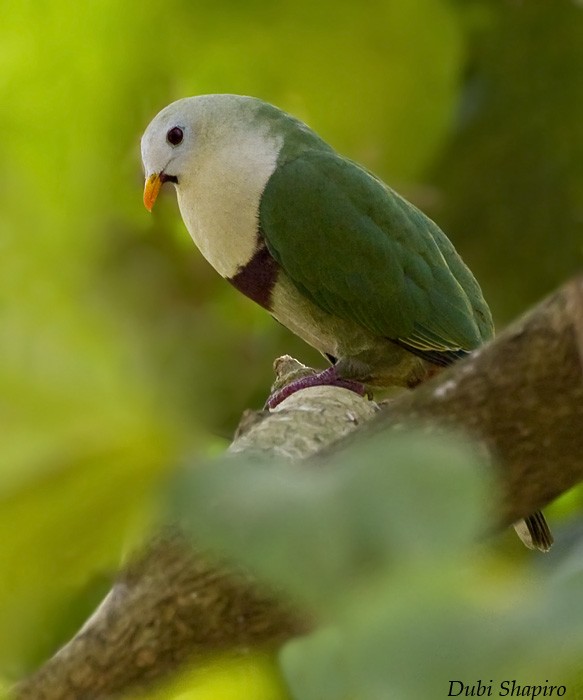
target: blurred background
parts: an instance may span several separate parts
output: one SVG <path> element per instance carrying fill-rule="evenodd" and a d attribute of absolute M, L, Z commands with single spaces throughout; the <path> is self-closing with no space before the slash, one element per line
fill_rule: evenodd
<path fill-rule="evenodd" d="M 33 667 L 74 630 L 109 584 L 124 547 L 138 537 L 156 509 L 157 484 L 185 454 L 208 455 L 224 449 L 243 409 L 260 407 L 269 391 L 272 359 L 286 352 L 321 367 L 321 358 L 219 278 L 197 252 L 183 226 L 170 187 L 150 216 L 143 207 L 139 138 L 151 118 L 172 99 L 201 93 L 231 92 L 258 96 L 304 119 L 342 153 L 367 165 L 439 223 L 479 279 L 499 329 L 579 270 L 583 261 L 583 8 L 577 1 L 459 0 L 293 2 L 178 0 L 96 0 L 75 4 L 59 0 L 3 0 L 0 25 L 0 268 L 0 674 L 9 680 Z"/>

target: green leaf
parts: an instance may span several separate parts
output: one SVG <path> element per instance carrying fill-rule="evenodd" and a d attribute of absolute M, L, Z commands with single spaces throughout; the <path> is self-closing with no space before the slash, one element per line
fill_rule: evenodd
<path fill-rule="evenodd" d="M 503 679 L 514 679 L 521 685 L 568 684 L 579 661 L 583 638 L 580 587 L 576 598 L 570 597 L 558 615 L 557 605 L 565 596 L 565 591 L 552 591 L 543 579 L 529 581 L 526 575 L 508 578 L 506 584 L 493 590 L 485 568 L 477 565 L 475 559 L 461 572 L 459 562 L 454 566 L 436 562 L 385 581 L 384 586 L 360 591 L 360 597 L 336 619 L 335 627 L 289 643 L 279 656 L 295 700 L 315 700 L 327 688 L 326 700 L 403 698 L 407 700 L 447 696 L 452 679 L 470 687 L 482 678 L 482 684 L 492 685 L 494 696 Z"/>
<path fill-rule="evenodd" d="M 465 445 L 415 433 L 397 436 L 377 436 L 323 463 L 295 464 L 231 458 L 211 465 L 186 468 L 172 487 L 171 513 L 191 532 L 198 545 L 206 545 L 254 570 L 257 574 L 314 603 L 329 605 L 349 594 L 353 587 L 405 565 L 457 556 L 471 546 L 484 526 L 484 476 L 472 451 Z"/>
<path fill-rule="evenodd" d="M 281 663 L 294 697 L 303 700 L 357 700 L 362 697 L 361 689 L 353 676 L 345 637 L 337 627 L 326 627 L 305 638 L 289 642 L 280 653 Z"/>

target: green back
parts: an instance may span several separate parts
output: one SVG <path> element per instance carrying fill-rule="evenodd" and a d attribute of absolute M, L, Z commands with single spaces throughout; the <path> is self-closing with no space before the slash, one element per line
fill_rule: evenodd
<path fill-rule="evenodd" d="M 260 203 L 260 225 L 269 250 L 301 292 L 324 311 L 356 322 L 376 334 L 393 339 L 420 351 L 439 352 L 471 350 L 493 335 L 491 315 L 476 281 L 447 238 L 429 218 L 361 167 L 327 149 L 308 148 L 280 164 L 268 182 Z"/>

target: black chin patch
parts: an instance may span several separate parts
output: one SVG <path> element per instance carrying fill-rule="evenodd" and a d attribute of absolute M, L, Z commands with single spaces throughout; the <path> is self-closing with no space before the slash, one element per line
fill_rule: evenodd
<path fill-rule="evenodd" d="M 178 180 L 177 176 L 169 175 L 163 172 L 160 176 L 160 179 L 162 183 L 171 182 L 175 184 L 178 184 Z"/>

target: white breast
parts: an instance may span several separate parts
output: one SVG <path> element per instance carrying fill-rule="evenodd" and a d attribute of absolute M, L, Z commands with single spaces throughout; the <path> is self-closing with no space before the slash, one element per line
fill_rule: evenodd
<path fill-rule="evenodd" d="M 233 277 L 241 266 L 245 265 L 251 258 L 256 248 L 260 197 L 269 178 L 275 169 L 282 140 L 264 133 L 247 133 L 241 134 L 231 134 L 229 139 L 220 142 L 220 147 L 204 146 L 198 151 L 188 175 L 180 178 L 177 190 L 179 207 L 186 226 L 195 243 L 209 263 L 225 278 Z"/>

